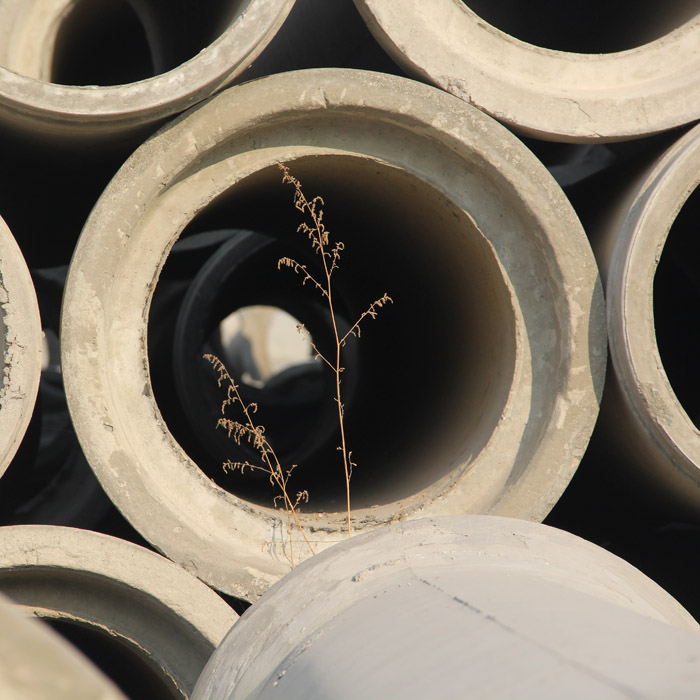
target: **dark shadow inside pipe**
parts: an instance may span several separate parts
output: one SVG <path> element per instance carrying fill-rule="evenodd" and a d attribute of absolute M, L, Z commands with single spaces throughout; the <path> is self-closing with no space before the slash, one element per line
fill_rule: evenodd
<path fill-rule="evenodd" d="M 84 0 L 75 5 L 61 25 L 57 34 L 53 58 L 51 79 L 54 83 L 68 85 L 115 85 L 135 82 L 155 75 L 153 59 L 144 28 L 137 15 L 126 0 L 101 0 L 98 4 Z"/>
<path fill-rule="evenodd" d="M 324 196 L 324 219 L 333 239 L 345 243 L 339 268 L 334 274 L 334 298 L 346 321 L 352 323 L 386 291 L 395 302 L 379 310 L 378 318 L 364 320 L 360 339 L 351 338 L 343 381 L 347 440 L 355 463 L 351 488 L 354 508 L 386 504 L 427 491 L 431 494 L 446 488 L 486 444 L 501 416 L 514 377 L 514 315 L 509 294 L 492 250 L 470 219 L 439 191 L 403 171 L 360 157 L 328 155 L 296 159 L 291 165 L 307 196 Z M 292 203 L 293 189 L 282 183 L 280 170 L 272 166 L 248 177 L 209 205 L 183 232 L 184 240 L 201 232 L 231 227 L 253 229 L 276 240 L 280 253 L 315 264 L 309 241 L 295 230 L 302 219 Z M 332 432 L 299 433 L 299 441 L 319 439 L 293 472 L 289 491 L 309 490 L 309 511 L 343 511 L 345 488 L 337 428 Z M 171 388 L 175 380 L 161 371 L 169 365 L 166 341 L 150 348 L 151 328 L 160 325 L 155 315 L 174 273 L 168 266 L 176 261 L 172 253 L 164 268 L 154 296 L 149 323 L 149 362 L 155 398 L 173 435 L 187 451 L 193 441 L 187 426 L 178 418 Z M 265 302 L 283 307 L 300 290 L 315 292 L 289 269 L 278 270 L 274 259 L 245 279 L 241 289 L 227 293 L 227 312 L 274 292 Z M 251 474 L 224 474 L 220 465 L 230 454 L 197 453 L 195 461 L 218 484 L 242 497 L 268 507 L 274 494 L 266 478 L 256 480 Z M 216 387 L 216 372 L 197 356 L 200 387 Z M 224 395 L 219 391 L 207 435 L 214 436 L 216 415 Z M 336 406 L 332 389 L 322 411 L 333 416 Z M 330 340 L 320 330 L 313 340 L 328 348 Z M 301 307 L 295 315 L 304 323 L 308 311 Z M 297 415 L 290 410 L 289 425 L 296 426 Z"/>
<path fill-rule="evenodd" d="M 147 664 L 142 657 L 127 644 L 116 637 L 88 626 L 59 619 L 43 618 L 47 623 L 66 640 L 76 647 L 119 687 L 129 700 L 181 700 L 183 696 L 172 684 L 168 683 Z"/>
<path fill-rule="evenodd" d="M 192 58 L 214 41 L 226 28 L 232 19 L 238 4 L 233 0 L 210 3 L 204 8 L 186 0 L 102 0 L 98 3 L 84 0 L 76 4 L 62 22 L 57 35 L 53 59 L 52 82 L 67 85 L 112 85 L 132 83 L 170 70 Z"/>
<path fill-rule="evenodd" d="M 520 0 L 502 0 L 495 2 L 488 0 L 462 0 L 466 5 L 483 19 L 500 30 L 522 41 L 548 49 L 579 53 L 611 53 L 635 48 L 664 36 L 700 14 L 700 0 L 678 0 L 672 3 L 662 3 L 655 0 L 624 0 L 612 3 L 601 0 L 590 0 L 586 2 L 562 2 L 558 0 L 537 0 L 525 3 Z"/>
<path fill-rule="evenodd" d="M 700 256 L 700 240 L 698 236 L 698 222 L 700 218 L 700 187 L 689 196 L 672 225 L 663 249 L 655 275 L 653 292 L 654 320 L 657 344 L 665 372 L 676 396 L 693 423 L 700 428 L 700 364 L 698 360 L 698 349 L 700 345 L 700 278 L 696 264 Z"/>

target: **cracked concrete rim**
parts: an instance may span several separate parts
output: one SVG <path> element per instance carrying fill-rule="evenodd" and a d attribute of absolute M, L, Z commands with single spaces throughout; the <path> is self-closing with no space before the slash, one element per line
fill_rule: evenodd
<path fill-rule="evenodd" d="M 424 289 L 456 284 L 449 326 L 461 348 L 468 317 L 484 335 L 486 351 L 468 361 L 442 369 L 455 406 L 437 405 L 450 421 L 439 435 L 425 431 L 400 438 L 410 440 L 416 478 L 431 481 L 408 495 L 352 512 L 357 532 L 406 515 L 482 512 L 542 520 L 561 495 L 583 455 L 597 414 L 605 367 L 605 338 L 602 290 L 590 247 L 567 199 L 539 161 L 496 121 L 449 95 L 413 81 L 369 72 L 322 69 L 273 76 L 229 89 L 165 127 L 133 154 L 106 190 L 84 228 L 68 274 L 62 320 L 62 364 L 69 408 L 84 452 L 110 498 L 149 542 L 216 588 L 244 598 L 255 598 L 289 569 L 285 521 L 277 511 L 250 503 L 219 488 L 186 456 L 165 425 L 150 389 L 146 336 L 150 298 L 168 251 L 189 221 L 222 194 L 262 173 L 281 189 L 276 163 L 285 161 L 326 175 L 350 172 L 362 188 L 370 178 L 384 178 L 391 215 L 399 216 L 404 250 L 416 249 L 413 267 L 425 266 L 438 247 L 422 228 L 410 232 L 415 219 L 445 234 L 439 267 L 432 267 Z M 344 515 L 325 512 L 304 514 L 304 522 L 321 550 L 343 536 Z M 469 316 L 461 301 L 474 294 L 485 306 Z M 402 213 L 412 200 L 428 210 Z M 467 377 L 474 392 L 456 390 Z M 408 461 L 392 467 L 408 477 Z M 296 545 L 298 559 L 309 554 Z"/>
<path fill-rule="evenodd" d="M 32 415 L 41 376 L 42 331 L 37 298 L 28 268 L 20 250 L 10 230 L 0 217 L 0 325 L 3 375 L 0 387 L 0 477 L 4 473 L 19 447 Z"/>
<path fill-rule="evenodd" d="M 29 619 L 7 598 L 0 596 L 0 627 L 4 631 L 0 638 L 0 695 L 8 700 L 17 699 L 30 700 L 126 700 L 125 696 L 101 673 L 68 643 L 46 625 L 37 620 Z"/>
<path fill-rule="evenodd" d="M 0 528 L 0 590 L 17 604 L 25 614 L 79 625 L 123 644 L 141 659 L 152 671 L 173 696 L 188 697 L 206 661 L 238 616 L 219 596 L 200 581 L 170 561 L 155 553 L 129 542 L 95 532 L 57 526 L 19 525 Z"/>
<path fill-rule="evenodd" d="M 653 298 L 655 273 L 673 222 L 688 198 L 700 184 L 700 127 L 696 126 L 676 142 L 640 177 L 631 194 L 620 204 L 618 215 L 607 234 L 615 242 L 607 271 L 608 325 L 611 357 L 620 394 L 630 416 L 634 443 L 643 443 L 638 455 L 655 482 L 666 486 L 679 503 L 689 505 L 695 513 L 700 512 L 700 433 L 674 393 L 663 365 L 656 339 Z"/>
<path fill-rule="evenodd" d="M 375 37 L 393 58 L 411 74 L 430 82 L 476 106 L 525 134 L 544 139 L 577 142 L 622 140 L 642 137 L 700 119 L 700 55 L 697 50 L 700 39 L 700 19 L 691 20 L 665 36 L 633 49 L 609 54 L 580 54 L 549 50 L 520 41 L 488 24 L 474 13 L 465 2 L 454 0 L 435 0 L 428 6 L 420 0 L 355 0 L 355 4 Z"/>
<path fill-rule="evenodd" d="M 52 46 L 57 28 L 74 3 L 70 0 L 58 0 L 47 6 L 20 0 L 2 4 L 0 17 L 3 21 L 0 37 L 3 41 L 0 52 L 12 68 L 0 67 L 0 122 L 50 138 L 67 137 L 83 139 L 96 135 L 101 138 L 132 131 L 186 109 L 228 84 L 244 71 L 262 51 L 283 23 L 295 0 L 241 0 L 229 26 L 217 39 L 191 59 L 173 69 L 154 77 L 129 84 L 112 86 L 68 86 L 46 82 L 45 69 L 36 66 L 36 53 L 46 52 L 46 46 Z M 24 72 L 37 74 L 29 78 Z"/>
<path fill-rule="evenodd" d="M 550 648 L 573 661 L 582 648 L 584 663 L 606 655 L 594 651 L 607 643 L 588 628 L 577 608 L 581 607 L 604 627 L 606 616 L 648 634 L 652 648 L 654 634 L 666 635 L 697 647 L 700 626 L 680 604 L 644 574 L 611 553 L 569 533 L 540 524 L 491 516 L 450 516 L 396 524 L 343 542 L 303 563 L 266 593 L 222 642 L 202 674 L 192 697 L 200 700 L 271 697 L 274 690 L 288 697 L 302 697 L 300 683 L 312 697 L 324 697 L 324 673 L 317 667 L 309 667 L 308 656 L 321 655 L 338 640 L 335 629 L 350 643 L 339 652 L 352 660 L 358 634 L 374 651 L 375 663 L 353 665 L 339 660 L 328 677 L 342 677 L 334 686 L 339 691 L 345 681 L 352 690 L 340 697 L 352 697 L 359 673 L 342 676 L 346 669 L 360 668 L 380 679 L 395 658 L 410 677 L 412 653 L 417 664 L 433 642 L 445 650 L 452 647 L 465 664 L 472 663 L 488 675 L 499 667 L 499 654 L 505 654 L 488 631 L 492 624 L 509 633 L 511 645 L 524 639 L 539 648 Z M 443 600 L 468 606 L 471 617 L 455 635 L 440 639 L 441 609 L 434 599 L 425 628 L 412 620 L 419 615 L 424 583 L 445 595 Z M 416 603 L 416 608 L 404 606 L 397 613 L 404 621 L 404 647 L 396 634 L 385 648 L 382 644 L 394 634 L 392 626 L 361 617 L 375 598 L 375 615 L 396 605 L 396 597 Z M 298 672 L 290 693 L 284 692 L 298 662 L 306 672 Z M 497 694 L 493 697 L 533 697 L 530 693 Z M 438 672 L 449 675 L 461 672 L 448 664 Z M 516 685 L 520 680 L 515 661 L 510 668 Z M 542 683 L 537 673 L 523 685 Z M 479 688 L 479 672 L 473 667 L 475 687 Z M 562 620 L 560 627 L 546 622 L 555 618 Z M 326 697 L 337 697 L 326 687 Z"/>

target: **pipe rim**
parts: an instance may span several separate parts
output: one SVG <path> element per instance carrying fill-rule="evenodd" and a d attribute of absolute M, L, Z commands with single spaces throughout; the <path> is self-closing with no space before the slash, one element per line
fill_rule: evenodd
<path fill-rule="evenodd" d="M 68 402 L 85 453 L 108 494 L 137 529 L 154 545 L 219 589 L 241 597 L 256 596 L 288 570 L 289 563 L 270 544 L 278 542 L 285 525 L 276 512 L 254 506 L 213 485 L 177 445 L 162 420 L 149 388 L 145 333 L 151 289 L 172 244 L 189 219 L 229 185 L 279 161 L 310 154 L 320 158 L 336 152 L 326 146 L 255 146 L 256 128 L 268 123 L 278 129 L 286 114 L 293 126 L 308 118 L 344 119 L 360 113 L 363 130 L 394 129 L 396 138 L 413 138 L 421 145 L 451 156 L 463 169 L 467 155 L 504 189 L 499 192 L 489 178 L 480 187 L 472 169 L 472 184 L 495 205 L 508 196 L 531 230 L 532 265 L 553 275 L 540 281 L 521 264 L 525 254 L 513 255 L 503 240 L 492 264 L 509 268 L 499 282 L 510 299 L 513 329 L 520 335 L 506 407 L 480 457 L 439 486 L 441 506 L 449 512 L 482 511 L 541 520 L 560 497 L 583 455 L 597 415 L 605 367 L 604 312 L 599 278 L 590 247 L 569 203 L 541 164 L 506 130 L 484 114 L 435 89 L 405 79 L 361 71 L 320 69 L 273 76 L 229 89 L 166 126 L 139 149 L 116 176 L 93 211 L 77 246 L 67 281 L 62 320 L 62 362 Z M 343 513 L 318 520 L 310 513 L 308 523 L 324 547 L 336 541 L 343 524 Z M 515 278 L 521 290 L 558 300 L 524 312 L 512 291 Z M 552 392 L 534 400 L 527 372 L 533 366 Z M 117 289 L 114 284 L 147 255 L 147 272 Z M 111 203 L 137 193 L 141 205 L 125 217 Z M 531 320 L 542 313 L 553 325 L 528 334 L 522 313 Z M 111 329 L 102 321 L 106 308 L 119 300 L 123 312 Z M 380 518 L 365 513 L 356 526 L 370 528 L 390 520 L 393 506 Z M 138 231 L 150 242 L 133 257 L 125 247 Z M 395 156 L 395 167 L 418 168 L 424 160 L 410 155 Z M 503 449 L 511 430 L 527 438 L 523 447 Z M 132 499 L 139 483 L 151 495 L 146 509 Z M 430 506 L 405 499 L 405 510 L 430 514 Z M 196 523 L 182 521 L 187 508 L 195 508 L 203 520 Z M 215 169 L 200 167 L 220 149 L 230 157 L 215 159 Z M 99 275 L 97 261 L 110 259 L 110 276 Z M 135 378 L 127 383 L 117 377 L 122 368 L 131 367 Z M 540 423 L 531 413 L 533 400 L 548 417 Z M 135 440 L 152 454 L 136 453 L 131 446 Z M 532 212 L 536 202 L 546 212 L 539 218 Z M 504 167 L 515 184 L 507 185 L 501 173 Z M 544 365 L 548 352 L 556 370 Z M 369 152 L 370 162 L 379 163 L 379 156 Z M 183 144 L 182 153 L 172 146 L 178 141 Z M 518 236 L 505 230 L 498 235 Z M 206 124 L 213 118 L 216 130 Z"/>
<path fill-rule="evenodd" d="M 375 37 L 393 57 L 414 74 L 474 105 L 525 134 L 547 140 L 579 142 L 616 141 L 646 136 L 697 120 L 700 116 L 700 60 L 696 48 L 700 40 L 700 18 L 688 22 L 661 38 L 633 49 L 609 54 L 576 54 L 542 48 L 520 41 L 485 22 L 460 0 L 436 0 L 427 14 L 420 0 L 355 0 L 355 4 Z M 451 28 L 448 34 L 452 41 L 446 40 L 445 27 Z M 416 26 L 421 33 L 416 41 Z"/>
<path fill-rule="evenodd" d="M 127 131 L 185 110 L 229 83 L 244 71 L 263 50 L 281 26 L 296 0 L 244 0 L 231 25 L 214 41 L 198 54 L 179 66 L 165 73 L 130 84 L 111 86 L 65 86 L 31 78 L 0 66 L 0 113 L 12 122 L 18 121 L 35 131 L 46 127 L 65 129 L 77 137 L 94 132 Z"/>
<path fill-rule="evenodd" d="M 31 419 L 41 377 L 42 331 L 38 302 L 31 277 L 22 253 L 5 221 L 0 216 L 0 329 L 4 334 L 2 345 L 3 357 L 3 374 L 0 386 L 0 478 L 8 467 L 20 444 Z"/>
<path fill-rule="evenodd" d="M 95 631 L 104 631 L 126 642 L 148 665 L 156 669 L 186 696 L 190 693 L 204 664 L 238 617 L 229 605 L 203 583 L 169 560 L 136 544 L 100 533 L 62 526 L 17 525 L 0 527 L 0 588 L 27 614 L 86 626 Z M 162 621 L 162 631 L 153 624 L 154 619 Z M 60 580 L 68 581 L 63 585 L 53 585 Z"/>
<path fill-rule="evenodd" d="M 700 482 L 700 433 L 677 398 L 666 374 L 656 340 L 653 303 L 653 285 L 657 267 L 673 222 L 688 198 L 700 184 L 700 126 L 696 126 L 673 144 L 652 167 L 627 204 L 626 215 L 620 226 L 610 261 L 607 288 L 610 353 L 621 393 L 638 426 L 650 439 L 655 453 L 652 458 L 662 470 L 681 476 L 691 501 L 698 502 Z"/>

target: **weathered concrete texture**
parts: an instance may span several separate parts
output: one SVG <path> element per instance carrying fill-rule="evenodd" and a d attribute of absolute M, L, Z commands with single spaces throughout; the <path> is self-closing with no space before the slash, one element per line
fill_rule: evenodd
<path fill-rule="evenodd" d="M 46 625 L 37 620 L 27 618 L 13 603 L 3 596 L 0 601 L 0 693 L 3 700 L 126 700 L 125 696 L 83 656 L 71 645 Z"/>
<path fill-rule="evenodd" d="M 609 434 L 642 471 L 634 474 L 635 479 L 646 476 L 654 485 L 673 498 L 678 506 L 685 506 L 695 518 L 700 517 L 700 432 L 678 399 L 670 383 L 657 345 L 654 304 L 654 282 L 657 269 L 670 229 L 687 199 L 700 183 L 700 127 L 696 126 L 678 140 L 655 162 L 640 175 L 619 201 L 596 245 L 601 268 L 606 278 L 610 350 L 614 371 L 606 397 L 606 420 Z"/>
<path fill-rule="evenodd" d="M 23 525 L 0 528 L 0 591 L 13 600 L 25 614 L 76 625 L 123 646 L 142 661 L 168 697 L 188 697 L 206 661 L 238 616 L 217 594 L 175 564 L 148 550 L 128 542 L 90 531 L 53 526 Z"/>
<path fill-rule="evenodd" d="M 0 12 L 0 124 L 49 138 L 82 140 L 93 137 L 104 139 L 135 131 L 190 107 L 232 81 L 246 69 L 262 51 L 281 26 L 295 0 L 250 0 L 221 2 L 216 12 L 204 12 L 196 19 L 203 24 L 216 14 L 222 23 L 219 36 L 190 59 L 173 67 L 168 56 L 168 24 L 172 19 L 167 5 L 141 0 L 129 0 L 144 27 L 155 69 L 168 69 L 153 77 L 124 85 L 102 86 L 59 85 L 50 82 L 57 36 L 64 22 L 70 21 L 76 3 L 72 0 L 1 0 Z M 201 30 L 194 23 L 190 28 L 194 34 Z"/>
<path fill-rule="evenodd" d="M 18 449 L 32 415 L 39 384 L 41 372 L 42 335 L 38 304 L 31 277 L 23 256 L 11 232 L 0 217 L 0 352 L 2 372 L 0 379 L 0 476 L 4 473 Z"/>
<path fill-rule="evenodd" d="M 377 417 L 359 429 L 352 448 L 373 481 L 354 493 L 354 527 L 360 532 L 400 517 L 470 512 L 543 519 L 566 487 L 586 447 L 597 414 L 606 358 L 603 299 L 597 269 L 586 237 L 568 201 L 538 160 L 498 122 L 440 90 L 408 80 L 369 72 L 325 69 L 277 75 L 228 89 L 162 129 L 129 159 L 100 198 L 83 231 L 69 271 L 63 310 L 62 361 L 68 403 L 82 447 L 105 490 L 129 520 L 156 547 L 218 589 L 246 598 L 255 598 L 290 568 L 286 521 L 279 512 L 239 499 L 214 485 L 183 452 L 164 424 L 150 389 L 146 334 L 151 292 L 170 248 L 189 221 L 224 193 L 232 199 L 241 191 L 268 203 L 245 215 L 245 197 L 238 201 L 234 215 L 250 226 L 275 214 L 274 230 L 294 235 L 299 220 L 275 164 L 286 161 L 308 190 L 334 204 L 338 226 L 353 220 L 342 240 L 358 262 L 350 274 L 372 281 L 395 298 L 391 310 L 371 327 L 373 333 L 384 333 L 391 356 L 372 357 L 391 393 L 378 400 L 377 385 L 358 374 L 354 415 Z M 313 499 L 303 521 L 320 550 L 344 536 L 344 518 L 336 503 Z M 297 560 L 309 555 L 302 543 L 294 545 Z M 353 308 L 366 307 L 366 297 L 349 299 Z"/>
<path fill-rule="evenodd" d="M 700 118 L 700 55 L 697 50 L 700 39 L 700 23 L 697 18 L 689 20 L 655 41 L 614 53 L 586 54 L 549 50 L 520 41 L 484 21 L 469 7 L 470 3 L 452 0 L 355 0 L 356 5 L 374 35 L 391 56 L 410 73 L 456 95 L 524 133 L 544 139 L 578 142 L 623 140 L 653 134 Z"/>
<path fill-rule="evenodd" d="M 256 602 L 213 654 L 193 693 L 193 700 L 357 698 L 565 698 L 693 698 L 700 680 L 700 627 L 672 598 L 636 569 L 611 554 L 576 537 L 544 525 L 487 516 L 454 516 L 394 525 L 341 543 L 299 566 Z"/>

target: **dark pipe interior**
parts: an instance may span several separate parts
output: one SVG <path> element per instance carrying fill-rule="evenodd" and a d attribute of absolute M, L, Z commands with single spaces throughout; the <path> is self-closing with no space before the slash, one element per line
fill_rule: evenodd
<path fill-rule="evenodd" d="M 700 364 L 698 360 L 698 348 L 700 344 L 700 278 L 696 264 L 700 257 L 700 240 L 697 235 L 700 218 L 700 189 L 696 189 L 687 200 L 672 225 L 660 259 L 654 279 L 654 319 L 657 344 L 667 377 L 679 401 L 692 421 L 700 428 Z"/>
<path fill-rule="evenodd" d="M 176 688 L 169 683 L 151 667 L 126 643 L 117 638 L 87 626 L 56 619 L 43 619 L 59 634 L 76 647 L 119 687 L 129 700 L 182 700 L 182 696 Z"/>
<path fill-rule="evenodd" d="M 677 28 L 700 13 L 700 0 L 677 0 L 672 3 L 663 3 L 656 0 L 621 0 L 611 3 L 604 0 L 594 0 L 566 2 L 559 0 L 534 0 L 528 3 L 517 0 L 463 0 L 464 4 L 489 23 L 504 32 L 525 42 L 548 49 L 580 53 L 610 53 L 632 49 L 659 38 Z"/>
<path fill-rule="evenodd" d="M 206 9 L 186 0 L 102 0 L 98 3 L 84 0 L 77 3 L 62 23 L 57 35 L 54 57 L 52 82 L 69 85 L 114 85 L 135 82 L 170 70 L 187 61 L 209 45 L 225 30 L 237 4 L 232 0 L 207 3 Z"/>
<path fill-rule="evenodd" d="M 406 173 L 361 158 L 325 156 L 294 161 L 293 170 L 302 182 L 307 196 L 323 195 L 325 220 L 333 239 L 345 242 L 340 268 L 334 275 L 334 296 L 343 316 L 351 323 L 375 300 L 387 292 L 395 302 L 381 310 L 377 319 L 364 322 L 361 339 L 351 339 L 354 353 L 342 382 L 355 390 L 344 397 L 346 430 L 353 459 L 358 465 L 353 474 L 352 494 L 355 507 L 389 503 L 445 481 L 483 447 L 501 414 L 511 382 L 513 362 L 512 317 L 510 301 L 490 251 L 469 220 L 441 194 Z M 228 227 L 254 229 L 278 240 L 280 253 L 315 264 L 306 238 L 295 231 L 300 221 L 289 185 L 283 185 L 276 166 L 250 176 L 212 204 L 190 224 L 183 236 Z M 343 510 L 345 486 L 336 433 L 328 440 L 322 432 L 299 436 L 299 440 L 319 438 L 317 449 L 295 469 L 289 491 L 309 489 L 309 510 Z M 175 381 L 162 370 L 169 365 L 166 340 L 160 343 L 150 329 L 163 326 L 157 318 L 175 274 L 168 258 L 152 303 L 149 329 L 150 372 L 156 400 L 172 432 L 186 451 L 193 441 L 183 428 L 169 388 Z M 261 268 L 234 294 L 227 294 L 228 310 L 254 302 L 255 295 L 274 288 L 280 308 L 301 289 L 301 279 L 288 269 L 278 271 L 273 259 L 266 268 Z M 208 475 L 228 490 L 262 505 L 270 505 L 271 493 L 266 478 L 223 474 L 220 463 L 230 455 L 213 451 L 207 455 L 197 454 L 195 460 Z M 216 375 L 205 361 L 201 361 L 201 385 L 215 386 Z M 331 390 L 325 411 L 333 415 L 335 407 Z M 315 336 L 316 341 L 327 346 L 329 339 Z M 295 316 L 305 321 L 303 309 Z"/>

